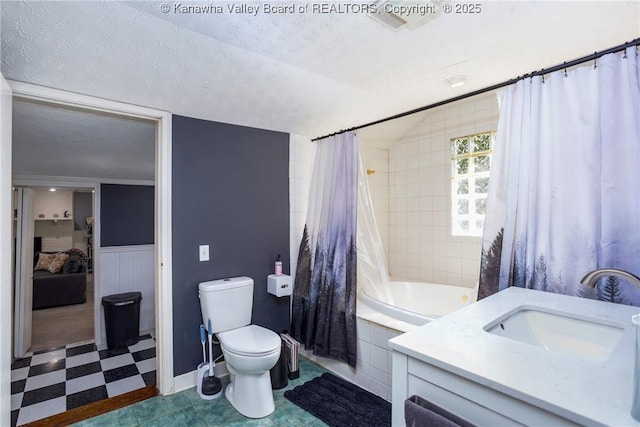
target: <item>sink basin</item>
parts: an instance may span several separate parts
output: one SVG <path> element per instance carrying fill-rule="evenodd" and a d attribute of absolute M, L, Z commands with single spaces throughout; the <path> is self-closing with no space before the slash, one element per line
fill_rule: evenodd
<path fill-rule="evenodd" d="M 484 330 L 493 334 L 553 351 L 581 357 L 585 359 L 597 362 L 605 361 L 612 352 L 620 340 L 625 330 L 624 324 L 570 314 L 527 305 L 519 307 L 485 326 Z"/>

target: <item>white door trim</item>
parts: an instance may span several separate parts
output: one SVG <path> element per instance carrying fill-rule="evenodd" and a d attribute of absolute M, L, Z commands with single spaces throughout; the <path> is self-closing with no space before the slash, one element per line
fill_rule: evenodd
<path fill-rule="evenodd" d="M 14 304 L 14 358 L 23 357 L 31 346 L 32 338 L 32 306 L 33 284 L 33 273 L 34 269 L 33 260 L 34 249 L 33 245 L 34 231 L 34 190 L 27 188 L 17 188 L 18 196 L 16 227 L 16 245 L 15 250 L 16 254 L 14 287 L 15 291 Z"/>
<path fill-rule="evenodd" d="M 151 120 L 157 122 L 156 143 L 156 179 L 155 184 L 156 196 L 155 219 L 156 223 L 155 232 L 156 251 L 155 255 L 156 273 L 156 335 L 157 385 L 161 395 L 173 394 L 173 326 L 172 293 L 172 269 L 171 258 L 172 254 L 171 231 L 171 122 L 172 118 L 171 113 L 159 110 L 49 88 L 20 82 L 8 81 L 15 97 L 41 101 L 114 114 Z M 2 147 L 1 157 L 5 158 L 7 151 L 11 160 L 11 148 Z M 11 323 L 3 326 L 10 331 Z M 10 208 L 6 208 L 7 213 L 2 212 L 1 215 L 10 213 Z"/>
<path fill-rule="evenodd" d="M 11 372 L 12 348 L 12 284 L 12 253 L 13 241 L 12 234 L 13 220 L 11 174 L 12 144 L 11 132 L 12 122 L 12 96 L 11 89 L 4 78 L 0 74 L 0 212 L 0 326 L 0 423 L 8 423 L 10 419 Z"/>

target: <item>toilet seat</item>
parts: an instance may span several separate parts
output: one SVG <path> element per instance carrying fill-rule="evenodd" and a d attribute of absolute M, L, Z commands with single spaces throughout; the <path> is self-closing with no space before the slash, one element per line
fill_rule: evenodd
<path fill-rule="evenodd" d="M 249 325 L 244 327 L 219 333 L 217 335 L 221 345 L 228 351 L 240 355 L 254 357 L 258 357 L 269 354 L 279 350 L 281 345 L 281 340 L 278 334 L 268 329 L 255 325 Z"/>

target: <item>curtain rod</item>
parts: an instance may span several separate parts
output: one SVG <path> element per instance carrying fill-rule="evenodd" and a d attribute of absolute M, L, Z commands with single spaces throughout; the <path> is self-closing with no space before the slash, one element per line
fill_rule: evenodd
<path fill-rule="evenodd" d="M 388 117 L 364 124 L 356 126 L 311 139 L 315 141 L 348 132 L 357 130 L 386 122 L 431 109 L 481 94 L 499 89 L 525 79 L 547 74 L 574 66 L 597 59 L 604 55 L 621 51 L 629 47 L 640 45 L 640 37 L 629 42 L 598 52 L 548 68 L 533 72 L 481 89 L 465 94 L 414 109 Z"/>

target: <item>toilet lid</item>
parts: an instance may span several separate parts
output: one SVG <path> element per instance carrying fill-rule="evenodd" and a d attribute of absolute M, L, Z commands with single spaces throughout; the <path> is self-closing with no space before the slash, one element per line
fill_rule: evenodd
<path fill-rule="evenodd" d="M 279 348 L 281 344 L 280 336 L 268 329 L 255 325 L 250 325 L 241 328 L 223 332 L 217 334 L 220 342 L 225 348 L 232 352 L 245 355 L 252 355 L 257 356 L 266 353 L 272 352 Z"/>

